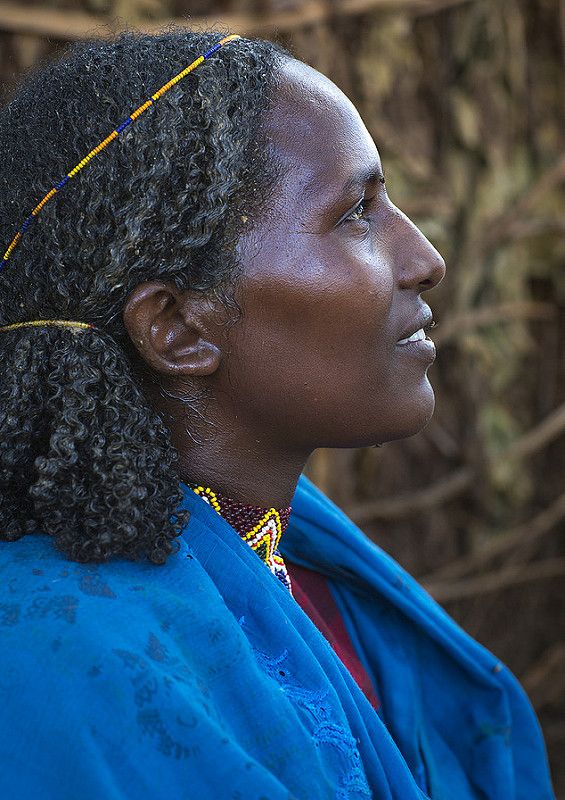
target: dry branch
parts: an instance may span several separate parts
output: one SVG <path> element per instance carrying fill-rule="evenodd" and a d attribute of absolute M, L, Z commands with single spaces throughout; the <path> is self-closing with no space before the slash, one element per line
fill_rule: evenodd
<path fill-rule="evenodd" d="M 552 558 L 535 562 L 519 567 L 514 567 L 487 574 L 450 583 L 423 584 L 425 589 L 439 602 L 452 602 L 499 591 L 540 580 L 546 580 L 565 576 L 565 558 Z"/>
<path fill-rule="evenodd" d="M 511 209 L 494 219 L 485 232 L 482 244 L 483 253 L 490 252 L 501 246 L 505 241 L 515 238 L 521 238 L 521 226 L 530 220 L 534 210 L 546 194 L 565 181 L 565 156 L 562 156 L 558 161 L 541 174 L 535 183 L 527 188 L 513 205 Z"/>
<path fill-rule="evenodd" d="M 377 519 L 394 519 L 408 516 L 428 510 L 449 501 L 467 489 L 472 482 L 474 474 L 473 470 L 467 467 L 462 467 L 447 477 L 424 489 L 351 506 L 346 509 L 347 514 L 359 525 Z"/>
<path fill-rule="evenodd" d="M 375 10 L 395 10 L 424 15 L 471 2 L 471 0 L 342 0 L 337 7 L 323 0 L 310 0 L 294 10 L 260 14 L 231 13 L 203 16 L 184 17 L 167 21 L 182 26 L 201 27 L 205 28 L 221 26 L 232 32 L 247 35 L 266 35 L 276 32 L 287 32 L 327 21 L 335 17 L 359 15 Z M 90 38 L 106 38 L 130 26 L 127 20 L 105 16 L 96 16 L 88 13 L 37 7 L 26 7 L 16 4 L 3 4 L 0 8 L 0 30 L 34 34 L 38 36 L 68 41 Z M 149 23 L 135 24 L 135 30 L 148 33 L 158 32 L 166 21 Z"/>
<path fill-rule="evenodd" d="M 520 679 L 523 686 L 537 710 L 544 706 L 557 702 L 563 695 L 565 688 L 565 643 L 557 642 L 545 650 L 542 655 L 528 670 Z"/>
<path fill-rule="evenodd" d="M 510 322 L 520 319 L 532 319 L 548 321 L 554 320 L 558 314 L 555 306 L 549 303 L 529 301 L 522 301 L 478 308 L 452 317 L 445 320 L 433 335 L 434 342 L 439 346 L 458 337 L 462 334 L 474 329 L 504 322 Z"/>
<path fill-rule="evenodd" d="M 352 505 L 345 510 L 358 525 L 377 519 L 389 519 L 405 517 L 436 507 L 460 494 L 470 486 L 475 477 L 475 471 L 470 467 L 461 467 L 451 475 L 424 489 L 364 503 Z M 493 470 L 502 462 L 521 459 L 534 454 L 565 432 L 565 404 L 563 404 L 540 423 L 502 451 L 490 457 L 489 462 Z"/>
<path fill-rule="evenodd" d="M 490 537 L 487 541 L 478 551 L 467 556 L 455 559 L 444 567 L 425 576 L 421 579 L 426 583 L 433 584 L 446 580 L 454 580 L 478 571 L 492 560 L 514 550 L 526 541 L 529 546 L 549 532 L 565 517 L 565 492 L 555 501 L 532 519 L 525 523 L 505 533 Z"/>
<path fill-rule="evenodd" d="M 500 453 L 491 459 L 493 466 L 503 461 L 523 459 L 534 454 L 565 432 L 565 403 L 551 413 L 540 423 L 521 437 Z"/>

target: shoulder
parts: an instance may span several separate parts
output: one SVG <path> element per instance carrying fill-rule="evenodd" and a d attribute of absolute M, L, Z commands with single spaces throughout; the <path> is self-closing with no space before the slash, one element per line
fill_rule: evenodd
<path fill-rule="evenodd" d="M 84 622 L 94 614 L 114 615 L 119 607 L 141 607 L 147 603 L 149 587 L 156 590 L 174 585 L 180 578 L 180 574 L 190 570 L 185 553 L 163 566 L 123 561 L 84 564 L 70 561 L 54 547 L 51 537 L 43 534 L 32 534 L 14 542 L 0 542 L 0 627 L 7 630 L 41 620 L 42 626 L 69 627 Z"/>
<path fill-rule="evenodd" d="M 172 632 L 178 626 L 185 628 L 190 621 L 201 623 L 192 627 L 195 631 L 216 615 L 225 616 L 226 608 L 218 591 L 183 539 L 179 540 L 180 548 L 164 565 L 118 560 L 105 563 L 79 563 L 70 561 L 55 548 L 50 536 L 35 533 L 16 542 L 0 542 L 0 628 L 3 638 L 8 637 L 15 641 L 24 636 L 29 647 L 38 650 L 51 648 L 57 650 L 66 642 L 79 642 L 88 650 L 99 652 L 102 648 L 158 632 Z M 5 649 L 0 659 L 7 655 Z"/>
<path fill-rule="evenodd" d="M 0 775 L 0 796 L 35 796 L 65 798 L 110 796 L 123 798 L 136 794 L 165 797 L 165 783 L 173 793 L 183 772 L 174 765 L 191 763 L 192 748 L 200 748 L 205 736 L 217 736 L 219 713 L 207 693 L 208 669 L 216 667 L 214 650 L 237 652 L 242 631 L 201 566 L 184 545 L 164 566 L 136 563 L 78 564 L 64 559 L 47 536 L 37 535 L 12 543 L 0 543 L 0 694 L 4 698 L 0 712 L 0 727 L 11 732 L 0 744 L 0 761 L 11 766 Z M 151 771 L 157 783 L 149 788 L 146 782 Z M 62 773 L 66 793 L 60 794 Z"/>
<path fill-rule="evenodd" d="M 48 688 L 55 696 L 61 692 L 75 696 L 75 704 L 85 703 L 92 692 L 101 692 L 114 702 L 117 689 L 134 681 L 137 688 L 145 685 L 147 677 L 156 671 L 198 675 L 209 667 L 211 654 L 210 631 L 215 631 L 214 647 L 240 650 L 241 628 L 208 575 L 183 541 L 180 550 L 161 566 L 144 563 L 119 561 L 97 564 L 81 564 L 69 561 L 55 549 L 49 537 L 37 534 L 13 543 L 0 543 L 0 635 L 4 644 L 0 651 L 0 681 L 11 694 L 19 687 L 21 702 L 25 698 L 26 684 Z"/>

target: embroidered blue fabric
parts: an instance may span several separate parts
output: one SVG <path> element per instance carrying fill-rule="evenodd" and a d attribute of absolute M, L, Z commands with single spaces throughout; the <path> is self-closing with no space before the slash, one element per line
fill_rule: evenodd
<path fill-rule="evenodd" d="M 421 800 L 426 797 L 442 800 L 548 800 L 553 799 L 543 741 L 533 711 L 517 682 L 491 655 L 463 633 L 406 573 L 369 540 L 303 476 L 293 502 L 293 515 L 280 547 L 283 557 L 326 574 L 355 646 L 382 700 L 382 716 L 376 713 L 334 651 L 284 587 L 227 522 L 183 484 L 183 506 L 192 512 L 178 551 L 164 566 L 118 561 L 93 566 L 66 561 L 43 533 L 0 545 L 0 725 L 0 797 L 15 800 L 130 800 L 331 800 Z"/>
<path fill-rule="evenodd" d="M 336 800 L 346 800 L 355 792 L 368 798 L 372 798 L 361 764 L 356 742 L 348 729 L 334 721 L 328 687 L 318 690 L 310 690 L 300 685 L 290 671 L 287 665 L 288 650 L 286 649 L 277 657 L 273 657 L 253 647 L 256 659 L 266 673 L 276 680 L 293 703 L 306 709 L 311 713 L 314 724 L 312 735 L 316 748 L 323 743 L 333 745 L 343 761 L 344 766 L 335 795 Z"/>

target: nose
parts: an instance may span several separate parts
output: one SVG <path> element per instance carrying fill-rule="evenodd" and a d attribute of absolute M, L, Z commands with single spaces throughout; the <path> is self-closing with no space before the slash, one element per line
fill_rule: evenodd
<path fill-rule="evenodd" d="M 414 288 L 420 293 L 432 289 L 443 280 L 446 270 L 446 265 L 444 259 L 438 251 L 411 220 L 402 212 L 396 208 L 398 213 L 397 244 L 398 284 L 400 288 Z"/>

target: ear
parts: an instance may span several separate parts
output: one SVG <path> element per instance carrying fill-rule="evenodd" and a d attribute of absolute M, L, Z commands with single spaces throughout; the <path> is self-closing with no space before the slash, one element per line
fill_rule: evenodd
<path fill-rule="evenodd" d="M 210 375 L 217 370 L 221 360 L 221 351 L 214 341 L 214 331 L 219 330 L 214 322 L 217 312 L 203 293 L 189 290 L 179 290 L 174 284 L 157 281 L 149 281 L 139 284 L 130 294 L 123 311 L 124 324 L 133 343 L 143 360 L 155 371 L 170 375 L 199 376 Z"/>

